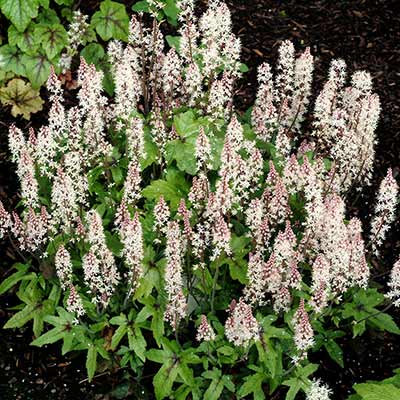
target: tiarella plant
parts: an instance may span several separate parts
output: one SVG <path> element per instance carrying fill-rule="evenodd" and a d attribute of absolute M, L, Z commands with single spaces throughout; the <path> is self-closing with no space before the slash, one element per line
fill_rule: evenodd
<path fill-rule="evenodd" d="M 131 18 L 127 45 L 112 40 L 107 47 L 116 94 L 112 100 L 103 94 L 103 73 L 82 58 L 78 73 L 77 106 L 66 108 L 61 83 L 53 69 L 47 82 L 51 103 L 48 124 L 25 135 L 16 125 L 9 128 L 9 147 L 21 185 L 21 203 L 11 213 L 0 204 L 0 234 L 9 238 L 22 257 L 14 272 L 0 285 L 0 294 L 16 286 L 21 306 L 4 328 L 18 328 L 33 320 L 34 345 L 41 346 L 62 340 L 62 353 L 86 350 L 88 378 L 93 379 L 98 365 L 131 369 L 137 391 L 146 386 L 147 372 L 152 372 L 155 398 L 197 399 L 246 398 L 262 399 L 283 386 L 289 387 L 285 399 L 295 399 L 301 390 L 309 400 L 328 399 L 332 390 L 313 376 L 319 365 L 308 362 L 308 352 L 323 349 L 343 368 L 343 355 L 336 340 L 351 331 L 357 337 L 368 328 L 400 333 L 391 316 L 376 308 L 400 299 L 399 264 L 394 267 L 386 296 L 369 286 L 370 272 L 368 257 L 377 252 L 395 216 L 398 187 L 390 171 L 380 187 L 370 233 L 363 234 L 361 221 L 346 212 L 346 193 L 369 183 L 374 155 L 375 131 L 380 109 L 368 72 L 355 72 L 347 84 L 345 61 L 333 60 L 328 78 L 312 109 L 309 105 L 314 60 L 308 48 L 297 57 L 290 41 L 281 43 L 276 71 L 265 63 L 259 67 L 259 89 L 253 109 L 242 117 L 234 109 L 235 80 L 241 75 L 240 40 L 233 34 L 227 4 L 214 0 L 200 19 L 195 16 L 193 1 L 180 1 L 180 35 L 173 48 L 167 49 L 157 21 L 150 27 L 135 16 Z M 311 110 L 314 118 L 309 131 L 304 132 L 303 121 Z"/>

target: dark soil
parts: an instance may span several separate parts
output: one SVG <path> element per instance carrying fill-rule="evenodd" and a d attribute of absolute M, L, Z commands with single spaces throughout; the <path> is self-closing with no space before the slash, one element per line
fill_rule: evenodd
<path fill-rule="evenodd" d="M 400 174 L 400 17 L 397 0 L 321 0 L 313 1 L 233 0 L 227 2 L 232 12 L 234 31 L 241 38 L 243 47 L 242 56 L 250 71 L 239 85 L 236 106 L 238 110 L 245 111 L 254 101 L 257 87 L 256 67 L 265 61 L 275 64 L 280 41 L 291 39 L 299 51 L 309 46 L 316 60 L 315 79 L 316 89 L 320 89 L 326 77 L 330 61 L 334 58 L 342 58 L 347 62 L 349 73 L 359 69 L 366 69 L 372 73 L 376 92 L 380 95 L 382 106 L 381 118 L 378 129 L 377 158 L 373 189 L 386 173 L 387 167 L 393 167 L 395 177 Z M 32 337 L 31 329 L 21 331 L 2 331 L 0 343 L 0 400 L 17 399 L 26 400 L 43 398 L 50 399 L 106 399 L 121 377 L 120 373 L 113 376 L 104 375 L 96 379 L 90 385 L 86 380 L 84 354 L 74 357 L 61 357 L 58 344 L 41 349 L 29 347 Z M 352 384 L 370 379 L 379 380 L 390 376 L 393 369 L 400 367 L 400 341 L 395 335 L 370 332 L 354 340 L 347 337 L 339 342 L 345 354 L 345 369 L 340 369 L 323 351 L 309 355 L 311 360 L 322 364 L 318 375 L 333 388 L 336 400 L 345 399 L 350 392 Z M 12 166 L 7 159 L 7 127 L 13 120 L 8 111 L 0 108 L 0 198 L 7 207 L 16 204 L 16 181 Z M 381 275 L 379 282 L 384 283 L 391 266 L 400 253 L 400 228 L 398 223 L 393 230 L 381 260 L 373 260 L 373 275 Z M 8 268 L 18 259 L 10 246 L 4 242 L 0 244 L 0 280 L 7 275 Z M 0 310 L 0 327 L 12 313 L 7 309 L 19 303 L 14 295 L 2 296 Z M 361 217 L 367 216 L 371 209 L 372 200 L 369 189 L 355 203 Z M 33 117 L 31 122 L 35 127 L 45 122 L 46 111 Z M 97 6 L 98 0 L 82 2 L 82 10 L 90 15 L 90 5 Z M 29 123 L 20 119 L 16 122 L 20 128 L 26 128 Z M 399 312 L 391 311 L 397 322 L 400 320 Z M 134 1 L 126 1 L 128 6 Z"/>

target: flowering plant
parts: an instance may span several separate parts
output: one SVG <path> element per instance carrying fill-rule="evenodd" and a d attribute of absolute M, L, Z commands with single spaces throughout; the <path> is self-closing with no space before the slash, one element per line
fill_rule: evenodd
<path fill-rule="evenodd" d="M 211 1 L 208 10 L 197 20 L 191 0 L 179 1 L 181 27 L 178 46 L 164 51 L 164 39 L 156 21 L 150 29 L 134 16 L 131 20 L 128 45 L 110 41 L 108 53 L 115 84 L 114 100 L 105 97 L 102 87 L 103 73 L 82 59 L 79 67 L 77 105 L 68 109 L 63 104 L 63 89 L 53 69 L 47 82 L 51 104 L 48 123 L 35 133 L 32 128 L 27 137 L 14 125 L 9 130 L 9 146 L 21 185 L 20 212 L 9 212 L 0 204 L 0 234 L 9 236 L 25 260 L 14 267 L 18 270 L 0 285 L 0 294 L 18 284 L 17 294 L 23 305 L 4 328 L 18 328 L 33 319 L 34 345 L 41 346 L 63 340 L 62 352 L 87 351 L 88 378 L 92 380 L 100 361 L 111 369 L 115 365 L 134 371 L 136 391 L 145 386 L 147 373 L 160 364 L 152 379 L 156 398 L 221 399 L 234 392 L 239 399 L 251 395 L 257 400 L 288 385 L 286 399 L 294 399 L 301 389 L 309 399 L 329 399 L 331 390 L 311 376 L 319 366 L 308 361 L 308 351 L 323 348 L 342 367 L 343 359 L 337 340 L 350 324 L 355 337 L 370 327 L 400 333 L 391 316 L 376 309 L 388 299 L 400 302 L 399 264 L 394 267 L 387 296 L 368 286 L 371 271 L 366 257 L 377 253 L 394 216 L 398 186 L 390 171 L 380 187 L 368 245 L 364 241 L 361 220 L 346 213 L 346 193 L 370 183 L 374 154 L 375 130 L 379 114 L 379 101 L 367 72 L 355 72 L 347 86 L 345 62 L 333 60 L 327 81 L 316 100 L 309 133 L 303 133 L 311 92 L 313 58 L 308 48 L 296 59 L 293 44 L 282 42 L 275 74 L 267 63 L 260 66 L 258 95 L 252 110 L 241 117 L 233 107 L 235 81 L 240 75 L 240 41 L 232 33 L 228 7 L 219 0 Z"/>

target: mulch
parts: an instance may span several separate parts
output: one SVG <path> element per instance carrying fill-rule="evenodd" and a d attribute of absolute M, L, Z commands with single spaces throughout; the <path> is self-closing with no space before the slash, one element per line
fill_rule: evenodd
<path fill-rule="evenodd" d="M 400 174 L 400 14 L 398 10 L 398 0 L 324 0 L 310 1 L 236 0 L 227 2 L 232 14 L 234 31 L 241 39 L 243 47 L 242 56 L 249 69 L 248 75 L 239 84 L 236 105 L 238 110 L 245 110 L 253 103 L 257 88 L 256 67 L 266 60 L 273 66 L 277 59 L 277 52 L 280 41 L 291 39 L 299 51 L 309 46 L 315 58 L 315 87 L 318 91 L 326 79 L 330 61 L 334 58 L 345 59 L 350 74 L 356 70 L 364 69 L 371 72 L 376 92 L 380 95 L 382 111 L 378 129 L 377 158 L 372 190 L 367 190 L 358 198 L 353 213 L 357 210 L 361 218 L 367 217 L 373 205 L 373 192 L 389 167 L 393 168 L 395 177 Z M 105 399 L 118 380 L 113 377 L 103 376 L 90 384 L 85 380 L 84 355 L 61 357 L 58 345 L 39 350 L 28 345 L 32 339 L 30 328 L 19 332 L 2 331 L 0 343 L 0 398 L 5 400 L 12 399 L 69 399 L 77 397 L 84 399 Z M 347 338 L 340 341 L 345 353 L 345 369 L 341 369 L 322 352 L 310 355 L 312 361 L 321 363 L 320 376 L 335 390 L 335 399 L 345 399 L 354 383 L 370 379 L 378 380 L 390 376 L 392 370 L 399 367 L 400 342 L 394 335 L 371 332 L 355 340 Z M 12 120 L 6 110 L 0 108 L 0 198 L 8 206 L 7 193 L 15 193 L 17 189 L 13 167 L 7 159 L 7 140 L 6 127 Z M 393 230 L 381 260 L 373 260 L 374 274 L 386 274 L 400 253 L 400 228 L 398 223 Z M 2 273 L 6 271 L 16 258 L 12 251 L 3 241 L 0 245 Z M 7 308 L 18 303 L 13 295 L 1 297 L 0 326 L 9 318 Z M 45 113 L 33 117 L 32 124 L 43 123 Z M 90 0 L 81 4 L 84 8 L 99 1 Z M 28 124 L 18 119 L 18 125 L 22 128 Z M 396 321 L 400 320 L 398 312 L 392 311 Z M 381 283 L 387 278 L 383 275 Z"/>

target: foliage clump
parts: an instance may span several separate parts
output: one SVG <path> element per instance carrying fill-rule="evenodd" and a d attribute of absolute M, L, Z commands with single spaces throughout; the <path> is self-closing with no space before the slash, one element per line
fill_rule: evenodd
<path fill-rule="evenodd" d="M 111 368 L 114 363 L 133 371 L 137 389 L 145 384 L 142 372 L 151 363 L 162 364 L 152 379 L 156 398 L 218 399 L 235 392 L 239 399 L 251 394 L 258 400 L 282 386 L 290 387 L 285 398 L 293 400 L 301 389 L 310 398 L 329 398 L 331 390 L 317 380 L 309 379 L 319 366 L 308 361 L 308 351 L 324 348 L 332 359 L 343 367 L 343 356 L 337 341 L 350 325 L 354 336 L 361 335 L 368 327 L 400 333 L 393 319 L 376 308 L 385 302 L 385 296 L 370 287 L 370 246 L 376 252 L 394 218 L 398 187 L 390 172 L 379 190 L 370 243 L 365 243 L 361 220 L 347 215 L 346 197 L 349 190 L 369 183 L 374 155 L 375 131 L 380 109 L 368 72 L 355 72 L 347 85 L 345 62 L 334 59 L 326 82 L 314 105 L 311 132 L 303 131 L 312 87 L 313 58 L 308 48 L 296 58 L 292 43 L 282 42 L 275 71 L 266 63 L 259 67 L 259 91 L 253 109 L 242 117 L 234 109 L 235 80 L 241 75 L 240 42 L 232 33 L 228 6 L 215 0 L 200 19 L 196 18 L 192 1 L 180 1 L 180 37 L 169 50 L 156 22 L 150 28 L 134 15 L 130 22 L 127 46 L 115 40 L 107 45 L 115 92 L 112 100 L 103 93 L 103 72 L 82 58 L 78 73 L 78 106 L 65 108 L 61 82 L 52 68 L 47 84 L 51 102 L 48 124 L 27 136 L 14 125 L 10 128 L 9 145 L 21 184 L 21 207 L 10 213 L 0 204 L 0 235 L 7 235 L 18 245 L 25 260 L 0 287 L 0 294 L 18 283 L 22 309 L 9 320 L 5 328 L 21 327 L 33 318 L 34 346 L 63 340 L 62 353 L 86 349 L 88 377 L 92 380 L 100 357 Z M 389 298 L 396 300 L 399 287 L 397 263 L 391 279 Z M 53 326 L 45 334 L 44 323 Z"/>

